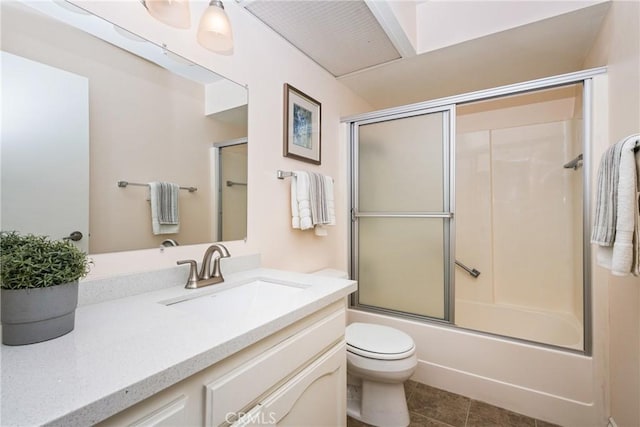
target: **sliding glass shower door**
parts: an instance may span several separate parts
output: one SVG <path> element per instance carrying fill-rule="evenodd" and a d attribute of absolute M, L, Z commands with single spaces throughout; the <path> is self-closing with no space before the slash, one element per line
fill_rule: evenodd
<path fill-rule="evenodd" d="M 353 246 L 352 275 L 359 283 L 355 304 L 379 311 L 389 311 L 414 316 L 448 320 L 451 314 L 449 291 L 453 264 L 449 258 L 452 232 L 450 222 L 453 203 L 450 192 L 452 152 L 450 137 L 453 127 L 453 107 L 443 108 L 399 115 L 359 123 L 354 128 L 352 165 L 355 187 L 352 195 L 353 217 Z"/>

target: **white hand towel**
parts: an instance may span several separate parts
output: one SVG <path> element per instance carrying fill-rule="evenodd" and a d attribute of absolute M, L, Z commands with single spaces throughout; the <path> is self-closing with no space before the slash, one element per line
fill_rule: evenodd
<path fill-rule="evenodd" d="M 291 204 L 292 226 L 295 229 L 305 230 L 313 228 L 316 235 L 320 236 L 324 236 L 328 235 L 325 225 L 335 225 L 335 211 L 333 191 L 333 181 L 331 177 L 315 173 L 300 171 L 294 171 L 291 183 Z"/>
<path fill-rule="evenodd" d="M 309 229 L 313 227 L 311 214 L 310 199 L 309 175 L 305 172 L 301 171 L 295 171 L 291 179 L 291 194 L 292 226 L 294 228 L 304 230 Z"/>
<path fill-rule="evenodd" d="M 153 181 L 149 183 L 151 212 L 152 231 L 154 235 L 165 234 L 175 234 L 179 232 L 179 220 L 178 201 L 179 185 L 177 184 Z"/>
<path fill-rule="evenodd" d="M 298 207 L 297 192 L 297 180 L 295 176 L 292 176 L 291 181 L 290 198 L 291 204 L 290 202 L 291 207 L 292 221 L 292 228 L 296 229 L 300 229 L 300 216 Z"/>

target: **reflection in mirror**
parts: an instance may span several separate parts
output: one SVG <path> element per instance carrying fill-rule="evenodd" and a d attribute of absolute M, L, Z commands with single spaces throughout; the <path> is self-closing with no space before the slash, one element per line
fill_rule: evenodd
<path fill-rule="evenodd" d="M 246 238 L 247 184 L 247 138 L 243 138 L 229 141 L 214 144 L 214 160 L 215 168 L 218 172 L 217 186 L 218 192 L 217 197 L 218 219 L 217 230 L 218 240 L 238 240 Z"/>
<path fill-rule="evenodd" d="M 211 154 L 212 143 L 244 139 L 245 154 L 226 173 L 237 167 L 246 180 L 247 94 L 245 88 L 84 11 L 73 12 L 74 7 L 60 7 L 61 1 L 2 1 L 2 33 L 2 198 L 1 229 L 50 235 L 61 239 L 76 230 L 86 236 L 76 243 L 91 254 L 158 247 L 168 239 L 183 245 L 246 238 L 246 186 L 242 190 L 245 201 L 224 216 L 241 219 L 231 235 L 220 234 L 218 184 L 220 172 Z M 185 187 L 198 187 L 196 192 L 178 191 L 179 222 L 176 227 L 167 227 L 169 234 L 153 234 L 148 182 L 165 181 Z M 118 180 L 144 184 L 140 186 L 117 187 Z"/>

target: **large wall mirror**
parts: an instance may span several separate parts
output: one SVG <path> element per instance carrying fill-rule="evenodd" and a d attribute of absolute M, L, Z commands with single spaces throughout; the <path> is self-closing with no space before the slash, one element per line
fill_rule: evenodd
<path fill-rule="evenodd" d="M 91 254 L 143 249 L 176 244 L 185 245 L 246 238 L 247 144 L 247 92 L 246 88 L 72 5 L 61 0 L 1 1 L 2 96 L 1 185 L 2 207 L 0 223 L 2 229 L 49 235 L 54 238 L 63 238 L 77 231 L 84 236 L 75 242 Z M 178 192 L 179 226 L 164 234 L 153 234 L 148 184 L 154 180 L 176 183 L 185 188 Z"/>

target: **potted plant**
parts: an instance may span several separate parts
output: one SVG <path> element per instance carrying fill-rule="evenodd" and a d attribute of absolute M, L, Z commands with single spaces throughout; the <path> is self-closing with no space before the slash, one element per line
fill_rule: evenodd
<path fill-rule="evenodd" d="M 9 345 L 18 345 L 29 344 L 56 338 L 73 330 L 78 297 L 78 280 L 88 274 L 90 261 L 85 253 L 68 241 L 52 240 L 45 236 L 27 235 L 2 231 L 0 235 L 0 289 L 2 333 L 2 343 Z"/>

